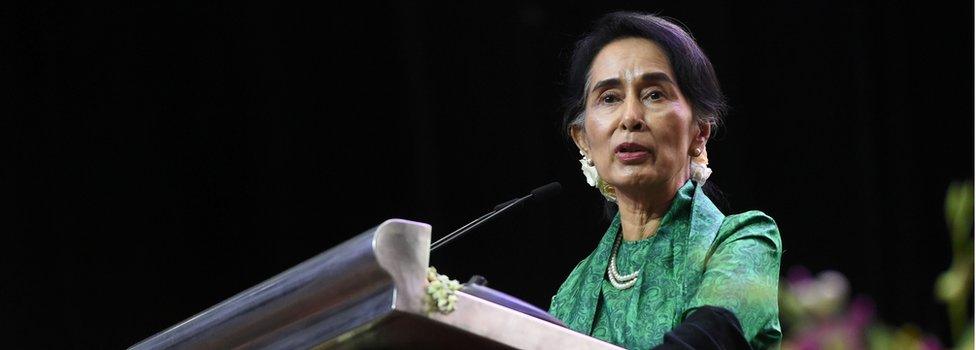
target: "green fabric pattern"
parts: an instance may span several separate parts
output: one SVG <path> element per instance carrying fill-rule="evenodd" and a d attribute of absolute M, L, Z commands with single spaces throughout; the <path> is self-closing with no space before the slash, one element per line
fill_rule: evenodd
<path fill-rule="evenodd" d="M 618 272 L 625 274 L 641 269 L 640 276 L 633 288 L 618 290 L 606 279 L 606 272 L 614 241 L 620 230 L 619 213 L 614 219 L 595 250 L 577 265 L 552 299 L 550 313 L 564 322 L 572 329 L 629 349 L 648 349 L 662 343 L 663 335 L 679 324 L 696 308 L 707 305 L 723 307 L 732 311 L 741 323 L 746 340 L 756 349 L 778 348 L 782 336 L 778 316 L 778 284 L 782 246 L 778 229 L 773 219 L 758 210 L 725 217 L 690 179 L 677 193 L 655 236 L 634 242 L 622 242 L 617 256 Z"/>

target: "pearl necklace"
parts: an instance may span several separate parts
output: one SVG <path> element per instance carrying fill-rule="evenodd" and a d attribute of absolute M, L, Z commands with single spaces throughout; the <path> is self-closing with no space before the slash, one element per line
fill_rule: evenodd
<path fill-rule="evenodd" d="M 619 290 L 625 290 L 630 288 L 635 284 L 640 273 L 639 269 L 633 273 L 621 276 L 618 272 L 616 266 L 616 258 L 622 239 L 622 233 L 616 237 L 616 238 L 613 248 L 607 272 L 610 281 L 613 286 Z"/>

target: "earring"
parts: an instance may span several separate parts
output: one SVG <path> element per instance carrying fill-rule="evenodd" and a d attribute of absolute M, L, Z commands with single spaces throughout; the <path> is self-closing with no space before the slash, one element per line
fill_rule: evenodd
<path fill-rule="evenodd" d="M 581 164 L 581 169 L 589 185 L 598 188 L 601 193 L 609 202 L 616 202 L 616 196 L 614 188 L 600 178 L 594 163 L 581 149 L 580 154 L 584 157 L 579 160 Z"/>
<path fill-rule="evenodd" d="M 580 153 L 583 157 L 579 160 L 581 164 L 581 169 L 589 185 L 596 187 L 599 181 L 599 177 L 596 169 L 593 162 L 586 154 L 586 153 L 581 150 L 580 149 Z"/>
<path fill-rule="evenodd" d="M 693 181 L 699 185 L 703 185 L 710 175 L 711 175 L 712 171 L 708 166 L 708 159 L 707 152 L 702 148 L 694 148 L 693 157 L 690 162 L 691 178 Z"/>
<path fill-rule="evenodd" d="M 579 151 L 582 157 L 582 161 L 585 161 L 587 166 L 595 166 L 595 164 L 588 156 L 584 151 L 581 150 Z"/>

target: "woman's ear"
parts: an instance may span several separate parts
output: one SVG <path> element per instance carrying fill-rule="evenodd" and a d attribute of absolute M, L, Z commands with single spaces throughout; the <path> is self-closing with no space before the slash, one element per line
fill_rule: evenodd
<path fill-rule="evenodd" d="M 576 144 L 580 151 L 585 153 L 588 155 L 590 150 L 586 138 L 585 132 L 581 126 L 577 125 L 570 126 L 570 135 L 574 142 Z"/>
<path fill-rule="evenodd" d="M 693 137 L 691 144 L 691 149 L 704 149 L 709 138 L 711 134 L 711 123 L 703 122 L 696 122 L 697 128 L 697 132 Z"/>

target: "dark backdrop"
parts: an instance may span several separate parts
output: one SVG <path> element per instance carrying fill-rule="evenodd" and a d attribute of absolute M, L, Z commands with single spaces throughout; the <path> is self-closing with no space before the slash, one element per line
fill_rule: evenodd
<path fill-rule="evenodd" d="M 872 296 L 882 318 L 895 325 L 911 322 L 948 340 L 946 313 L 933 297 L 934 279 L 951 261 L 942 200 L 949 181 L 973 177 L 973 3 L 908 1 L 806 1 L 780 4 L 640 2 L 569 6 L 527 2 L 487 6 L 432 3 L 415 5 L 359 1 L 352 7 L 324 2 L 302 5 L 262 1 L 72 5 L 9 6 L 2 13 L 4 119 L 8 157 L 3 162 L 3 198 L 12 204 L 6 212 L 0 286 L 4 342 L 30 340 L 41 346 L 123 347 L 134 343 L 393 216 L 430 223 L 436 239 L 501 202 L 551 181 L 562 181 L 565 191 L 557 201 L 498 221 L 434 254 L 431 263 L 455 279 L 484 274 L 493 286 L 544 308 L 571 268 L 594 247 L 605 228 L 599 195 L 584 183 L 576 152 L 558 131 L 563 75 L 570 46 L 600 14 L 617 9 L 643 10 L 677 18 L 692 31 L 713 62 L 733 108 L 725 126 L 709 146 L 714 181 L 726 194 L 728 213 L 760 208 L 778 221 L 784 242 L 783 271 L 800 264 L 814 271 L 837 269 L 850 278 L 854 292 Z"/>

